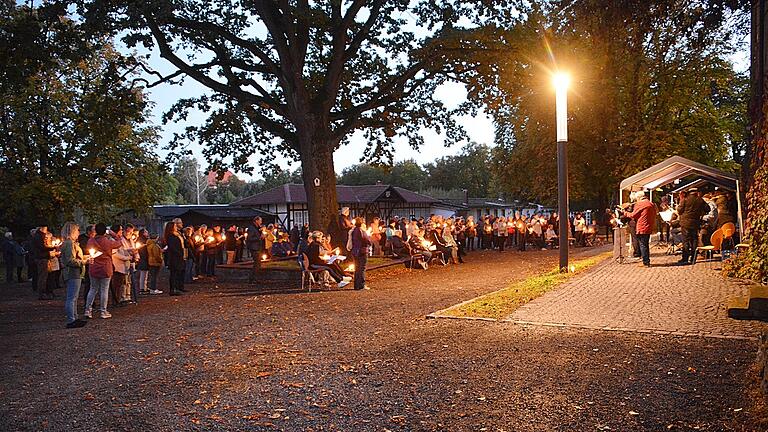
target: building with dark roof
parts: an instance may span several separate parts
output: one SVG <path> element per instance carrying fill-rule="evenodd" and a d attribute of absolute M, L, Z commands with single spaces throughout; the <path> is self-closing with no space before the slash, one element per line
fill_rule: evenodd
<path fill-rule="evenodd" d="M 427 217 L 433 213 L 453 213 L 452 206 L 434 198 L 395 186 L 380 184 L 355 186 L 337 185 L 337 199 L 340 208 L 345 207 L 350 207 L 350 217 L 363 216 L 369 221 L 374 215 L 386 220 L 394 216 L 407 217 Z M 306 193 L 303 184 L 286 184 L 231 203 L 233 207 L 249 207 L 263 210 L 276 215 L 279 222 L 287 228 L 309 222 Z"/>
<path fill-rule="evenodd" d="M 164 224 L 176 218 L 181 218 L 185 226 L 197 226 L 204 224 L 209 226 L 220 225 L 224 227 L 236 225 L 241 227 L 249 225 L 255 216 L 261 216 L 265 224 L 276 222 L 276 215 L 260 209 L 242 206 L 235 207 L 225 204 L 219 205 L 159 205 L 153 206 L 153 214 L 147 217 L 132 214 L 124 213 L 123 217 L 137 226 L 144 226 L 153 233 L 162 233 Z"/>

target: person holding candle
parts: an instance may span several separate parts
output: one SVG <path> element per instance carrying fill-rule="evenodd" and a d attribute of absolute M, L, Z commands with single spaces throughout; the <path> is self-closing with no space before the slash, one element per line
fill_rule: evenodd
<path fill-rule="evenodd" d="M 277 239 L 274 233 L 275 229 L 274 224 L 269 224 L 265 233 L 264 234 L 264 251 L 267 255 L 268 259 L 272 259 L 272 247 L 274 243 L 275 243 Z"/>
<path fill-rule="evenodd" d="M 47 292 L 47 287 L 49 271 L 49 266 L 50 253 L 55 250 L 55 247 L 49 243 L 46 239 L 48 232 L 48 228 L 47 224 L 42 224 L 37 229 L 33 235 L 31 245 L 32 249 L 31 254 L 34 259 L 35 268 L 36 270 L 35 287 L 41 300 L 48 299 L 51 294 Z"/>
<path fill-rule="evenodd" d="M 354 262 L 354 290 L 370 289 L 365 285 L 365 276 L 368 254 L 368 248 L 371 243 L 370 239 L 366 231 L 362 229 L 364 222 L 363 217 L 356 217 L 354 224 L 355 226 L 350 234 L 351 238 L 351 251 Z"/>
<path fill-rule="evenodd" d="M 237 227 L 236 235 L 235 258 L 235 262 L 239 262 L 243 261 L 243 253 L 245 249 L 245 243 L 247 239 L 244 228 L 240 227 Z"/>
<path fill-rule="evenodd" d="M 466 224 L 466 229 L 465 233 L 466 239 L 466 249 L 469 251 L 475 251 L 475 240 L 477 236 L 477 227 L 474 221 L 474 217 L 470 215 L 467 217 Z"/>
<path fill-rule="evenodd" d="M 195 246 L 195 276 L 195 280 L 205 274 L 206 268 L 205 257 L 204 253 L 207 228 L 206 224 L 202 224 L 195 233 L 193 237 L 193 242 Z"/>
<path fill-rule="evenodd" d="M 412 235 L 408 240 L 408 244 L 413 254 L 422 255 L 417 261 L 417 264 L 421 266 L 424 270 L 428 270 L 428 264 L 432 258 L 432 253 L 429 249 L 429 243 L 423 238 L 424 232 L 423 230 L 419 230 Z"/>
<path fill-rule="evenodd" d="M 88 261 L 89 257 L 85 256 L 78 242 L 79 230 L 79 226 L 71 222 L 67 222 L 63 227 L 61 233 L 64 240 L 61 249 L 61 261 L 63 266 L 62 273 L 66 288 L 65 310 L 66 318 L 66 328 L 80 328 L 87 324 L 87 321 L 79 320 L 77 316 L 77 302 L 82 280 L 85 273 L 85 266 Z"/>
<path fill-rule="evenodd" d="M 507 239 L 508 233 L 506 219 L 503 217 L 498 217 L 494 225 L 494 229 L 497 239 L 497 243 L 499 251 L 502 252 L 504 251 L 504 247 Z"/>
<path fill-rule="evenodd" d="M 344 272 L 339 265 L 338 261 L 334 261 L 334 264 L 329 264 L 324 256 L 327 255 L 322 248 L 323 238 L 323 233 L 319 231 L 314 231 L 311 236 L 312 241 L 308 244 L 305 252 L 308 258 L 310 268 L 315 269 L 325 269 L 338 285 L 338 288 L 342 288 L 349 284 L 351 278 L 344 276 Z"/>
<path fill-rule="evenodd" d="M 265 234 L 262 225 L 262 218 L 257 216 L 253 219 L 252 224 L 248 227 L 246 241 L 246 245 L 252 258 L 252 270 L 249 278 L 250 282 L 255 282 L 261 269 L 261 257 L 264 246 L 264 236 Z"/>
<path fill-rule="evenodd" d="M 573 224 L 575 233 L 575 239 L 576 245 L 580 246 L 584 246 L 584 232 L 586 228 L 586 220 L 581 212 L 577 212 L 573 220 Z"/>
<path fill-rule="evenodd" d="M 125 227 L 125 231 L 124 236 L 128 243 L 131 256 L 131 262 L 129 263 L 128 272 L 126 276 L 126 290 L 125 297 L 130 299 L 130 304 L 136 304 L 138 300 L 139 283 L 138 276 L 136 269 L 136 263 L 139 259 L 138 252 L 139 242 L 137 229 L 132 224 L 128 223 Z"/>
<path fill-rule="evenodd" d="M 194 282 L 195 246 L 193 241 L 194 237 L 194 229 L 191 225 L 183 229 L 183 235 L 184 245 L 186 252 L 184 277 L 185 285 Z"/>
<path fill-rule="evenodd" d="M 452 248 L 446 244 L 441 233 L 442 225 L 438 224 L 426 223 L 427 231 L 425 238 L 431 245 L 435 246 L 436 250 L 440 251 L 441 255 L 440 263 L 443 265 L 447 265 L 448 261 L 448 257 L 452 256 Z"/>
<path fill-rule="evenodd" d="M 164 242 L 167 248 L 167 265 L 170 271 L 169 280 L 169 296 L 177 296 L 186 291 L 183 286 L 184 284 L 184 275 L 186 256 L 186 249 L 184 245 L 184 240 L 175 223 L 167 223 L 164 232 Z M 215 257 L 211 257 L 211 261 L 215 266 Z M 216 250 L 215 245 L 211 250 L 215 253 Z"/>
<path fill-rule="evenodd" d="M 130 265 L 133 259 L 132 248 L 131 243 L 124 236 L 125 231 L 122 225 L 118 224 L 113 224 L 110 228 L 110 233 L 113 239 L 121 244 L 111 255 L 114 271 L 111 276 L 110 283 L 110 288 L 112 292 L 113 302 L 118 306 L 124 306 L 130 303 L 130 289 L 128 277 Z"/>
<path fill-rule="evenodd" d="M 138 256 L 138 260 L 136 264 L 136 272 L 138 275 L 138 282 L 139 294 L 146 295 L 151 293 L 148 287 L 149 265 L 149 254 L 148 250 L 149 234 L 146 229 L 140 229 L 139 234 L 137 248 Z"/>
<path fill-rule="evenodd" d="M 147 253 L 148 275 L 148 282 L 149 294 L 154 295 L 162 294 L 163 292 L 157 288 L 157 279 L 160 271 L 163 265 L 163 252 L 158 242 L 158 238 L 157 234 L 153 234 L 147 242 L 146 249 Z"/>
<path fill-rule="evenodd" d="M 111 278 L 113 275 L 114 269 L 112 261 L 112 251 L 121 247 L 123 243 L 106 235 L 107 231 L 105 224 L 99 222 L 95 227 L 95 237 L 90 239 L 87 244 L 89 252 L 89 256 L 92 257 L 89 267 L 89 272 L 91 283 L 91 289 L 88 294 L 85 307 L 85 317 L 92 318 L 92 307 L 96 294 L 99 293 L 100 317 L 106 319 L 112 317 L 107 308 Z"/>
<path fill-rule="evenodd" d="M 83 251 L 88 251 L 87 245 L 88 241 L 96 235 L 95 230 L 95 226 L 91 224 L 87 226 L 84 233 L 81 233 L 78 239 L 78 243 Z M 90 291 L 89 263 L 87 261 L 84 276 L 82 280 L 81 287 L 81 291 L 83 294 L 83 298 L 87 299 L 88 292 Z"/>
<path fill-rule="evenodd" d="M 48 267 L 49 272 L 48 275 L 46 287 L 46 292 L 51 299 L 55 298 L 54 291 L 60 287 L 61 267 L 59 259 L 61 253 L 60 248 L 61 250 L 62 239 L 54 238 L 51 232 L 46 233 L 46 242 L 54 246 L 54 250 L 49 252 Z"/>
<path fill-rule="evenodd" d="M 374 256 L 382 256 L 382 246 L 381 244 L 382 236 L 380 224 L 380 218 L 376 215 L 372 220 L 370 227 L 370 239 L 372 244 Z"/>
<path fill-rule="evenodd" d="M 215 233 L 213 229 L 208 229 L 205 234 L 204 241 L 204 255 L 203 260 L 205 264 L 204 271 L 204 275 L 211 277 L 215 276 L 216 256 L 218 249 L 218 245 L 216 241 Z"/>
<path fill-rule="evenodd" d="M 446 225 L 443 229 L 442 235 L 444 242 L 451 250 L 451 262 L 454 264 L 463 263 L 462 259 L 458 252 L 458 245 L 453 235 L 453 223 L 451 219 L 449 219 Z"/>

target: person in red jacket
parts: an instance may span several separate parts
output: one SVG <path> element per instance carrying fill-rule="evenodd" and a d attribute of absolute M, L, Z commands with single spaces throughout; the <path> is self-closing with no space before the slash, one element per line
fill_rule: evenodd
<path fill-rule="evenodd" d="M 643 265 L 650 268 L 650 259 L 649 240 L 654 228 L 655 221 L 657 213 L 656 206 L 648 200 L 647 196 L 642 192 L 637 192 L 637 201 L 634 206 L 632 212 L 624 211 L 625 217 L 630 217 L 636 221 L 636 232 Z"/>

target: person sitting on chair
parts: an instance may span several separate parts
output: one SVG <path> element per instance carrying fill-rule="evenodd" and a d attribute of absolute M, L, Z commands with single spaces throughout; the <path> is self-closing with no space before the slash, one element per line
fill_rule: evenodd
<path fill-rule="evenodd" d="M 351 278 L 344 276 L 344 273 L 336 261 L 330 265 L 322 256 L 321 246 L 323 238 L 323 233 L 319 231 L 314 231 L 310 237 L 311 242 L 308 245 L 306 251 L 309 263 L 311 269 L 323 269 L 327 270 L 330 276 L 338 283 L 338 287 L 342 288 L 350 283 Z"/>
<path fill-rule="evenodd" d="M 401 258 L 410 256 L 410 249 L 408 243 L 404 242 L 402 238 L 402 230 L 395 230 L 393 235 L 390 239 L 391 246 L 392 248 L 392 252 L 395 257 Z"/>
<path fill-rule="evenodd" d="M 424 240 L 423 235 L 424 230 L 417 230 L 408 240 L 408 244 L 410 247 L 412 253 L 421 255 L 417 262 L 422 268 L 426 270 L 429 262 L 432 258 L 432 252 L 427 248 L 425 244 L 426 240 Z"/>

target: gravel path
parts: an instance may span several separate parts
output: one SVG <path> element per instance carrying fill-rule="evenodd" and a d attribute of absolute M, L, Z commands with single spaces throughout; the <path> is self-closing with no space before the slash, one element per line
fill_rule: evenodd
<path fill-rule="evenodd" d="M 117 430 L 173 431 L 177 430 L 400 431 L 511 431 L 758 430 L 745 376 L 754 359 L 754 342 L 521 326 L 513 324 L 424 319 L 428 313 L 504 286 L 510 282 L 551 268 L 556 262 L 556 251 L 473 253 L 465 265 L 409 272 L 400 268 L 371 273 L 370 292 L 337 291 L 306 294 L 281 289 L 218 284 L 195 284 L 190 296 L 150 298 L 138 305 L 113 310 L 112 320 L 94 320 L 84 329 L 64 330 L 61 302 L 34 300 L 28 286 L 0 286 L 0 430 Z"/>

